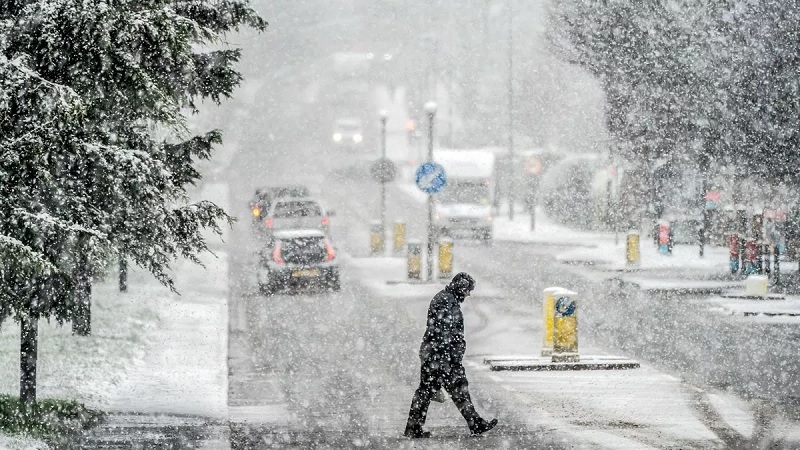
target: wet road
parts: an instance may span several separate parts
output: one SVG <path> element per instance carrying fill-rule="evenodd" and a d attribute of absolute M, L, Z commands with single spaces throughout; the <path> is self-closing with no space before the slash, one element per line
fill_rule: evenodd
<path fill-rule="evenodd" d="M 400 301 L 375 295 L 358 281 L 365 271 L 356 261 L 367 254 L 368 221 L 378 216 L 377 184 L 365 178 L 367 155 L 337 155 L 326 145 L 320 124 L 306 116 L 300 102 L 281 110 L 288 120 L 270 122 L 255 106 L 242 105 L 235 111 L 225 144 L 237 148 L 228 168 L 213 175 L 230 185 L 232 213 L 242 218 L 229 241 L 231 287 L 229 353 L 229 424 L 212 423 L 199 418 L 116 415 L 84 440 L 84 448 L 394 448 L 422 445 L 432 448 L 571 448 L 569 436 L 543 429 L 526 415 L 532 403 L 500 391 L 489 377 L 468 367 L 471 388 L 479 410 L 503 419 L 498 429 L 481 438 L 469 438 L 463 421 L 451 403 L 431 406 L 429 425 L 437 437 L 423 444 L 400 437 L 418 375 L 416 352 L 423 329 L 424 313 L 435 286 L 426 295 Z M 796 416 L 797 384 L 797 333 L 792 325 L 765 324 L 714 314 L 697 298 L 645 292 L 619 283 L 588 281 L 554 262 L 547 246 L 497 242 L 490 246 L 457 241 L 456 266 L 501 289 L 465 306 L 470 361 L 478 361 L 491 343 L 496 328 L 511 325 L 529 334 L 535 347 L 540 337 L 526 318 L 547 286 L 564 286 L 581 293 L 582 340 L 605 349 L 639 359 L 682 378 L 693 385 L 723 388 L 752 399 L 764 431 L 757 442 L 770 444 L 769 427 L 776 415 Z M 250 232 L 246 203 L 258 185 L 304 183 L 338 212 L 331 227 L 343 257 L 343 290 L 337 293 L 309 292 L 263 296 L 257 292 L 254 271 L 259 242 Z M 406 218 L 409 238 L 424 239 L 424 206 L 393 187 L 389 191 L 387 222 Z M 697 413 L 730 448 L 749 448 L 756 442 L 722 426 L 704 398 L 697 398 Z M 670 446 L 649 430 L 634 429 L 628 433 L 659 449 Z M 685 448 L 701 448 L 708 443 L 687 442 Z"/>
<path fill-rule="evenodd" d="M 268 167 L 260 166 L 252 153 L 241 153 L 232 164 L 232 204 L 244 206 L 255 187 L 248 171 L 257 170 L 265 184 L 306 183 L 338 213 L 332 221 L 332 231 L 342 259 L 342 291 L 335 293 L 315 291 L 264 296 L 256 292 L 254 269 L 258 240 L 243 223 L 232 236 L 231 276 L 234 281 L 231 292 L 230 383 L 231 444 L 233 448 L 287 447 L 308 448 L 413 448 L 416 443 L 402 437 L 411 397 L 418 381 L 418 361 L 416 354 L 424 326 L 424 315 L 429 299 L 439 287 L 432 285 L 425 296 L 404 301 L 375 295 L 358 281 L 363 274 L 353 258 L 365 255 L 365 218 L 373 211 L 375 184 L 358 178 L 363 166 L 357 157 L 324 159 L 340 166 L 316 165 L 325 149 L 302 140 L 278 146 L 283 150 Z M 443 448 L 474 448 L 499 447 L 522 448 L 560 448 L 552 436 L 545 439 L 537 436 L 537 429 L 513 421 L 513 415 L 506 416 L 498 431 L 481 438 L 470 438 L 465 423 L 451 403 L 432 406 L 430 422 L 436 435 L 427 445 Z M 483 390 L 491 387 L 486 380 L 471 380 L 474 398 L 488 397 Z M 492 405 L 478 403 L 479 410 L 489 413 Z M 353 190 L 362 192 L 351 196 Z"/>
<path fill-rule="evenodd" d="M 436 438 L 422 443 L 401 438 L 410 399 L 418 379 L 416 352 L 423 329 L 424 313 L 435 286 L 425 295 L 402 300 L 376 295 L 359 281 L 365 274 L 368 220 L 377 215 L 376 184 L 361 177 L 357 159 L 334 158 L 333 167 L 320 166 L 319 148 L 301 138 L 270 143 L 237 141 L 240 150 L 223 176 L 230 184 L 234 213 L 246 219 L 238 223 L 229 243 L 231 281 L 229 355 L 229 423 L 215 423 L 199 418 L 118 414 L 84 440 L 84 448 L 416 448 L 572 448 L 570 436 L 538 426 L 530 417 L 531 408 L 558 407 L 545 398 L 523 398 L 502 392 L 490 377 L 468 365 L 471 387 L 479 411 L 502 418 L 499 428 L 481 438 L 469 438 L 465 424 L 451 403 L 431 406 L 429 425 Z M 456 269 L 472 272 L 478 280 L 500 288 L 489 295 L 478 295 L 465 305 L 469 362 L 479 361 L 503 327 L 519 327 L 536 346 L 540 335 L 528 319 L 544 288 L 560 284 L 581 293 L 581 341 L 640 360 L 681 377 L 693 385 L 723 388 L 747 396 L 758 412 L 760 430 L 754 438 L 742 436 L 721 421 L 705 397 L 698 394 L 695 402 L 696 414 L 730 448 L 751 448 L 764 443 L 791 449 L 791 444 L 775 442 L 768 435 L 777 416 L 792 416 L 797 381 L 785 374 L 798 372 L 792 357 L 797 351 L 793 326 L 768 325 L 715 314 L 696 299 L 643 292 L 616 282 L 590 282 L 554 262 L 546 246 L 501 242 L 490 245 L 457 241 Z M 343 260 L 341 293 L 309 292 L 263 296 L 257 292 L 254 271 L 259 240 L 250 232 L 245 204 L 257 185 L 304 182 L 338 212 L 332 227 Z M 390 189 L 388 219 L 407 218 L 409 238 L 424 238 L 424 213 L 424 206 L 396 189 Z M 661 440 L 656 432 L 630 423 L 630 430 L 613 430 L 657 448 L 668 448 L 675 442 Z M 686 442 L 683 448 L 705 448 L 709 442 Z M 583 424 L 576 413 L 573 423 Z"/>

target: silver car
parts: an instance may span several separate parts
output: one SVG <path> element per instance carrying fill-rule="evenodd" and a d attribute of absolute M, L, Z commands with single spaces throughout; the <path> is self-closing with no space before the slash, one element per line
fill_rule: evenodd
<path fill-rule="evenodd" d="M 262 219 L 262 223 L 269 238 L 276 232 L 283 230 L 316 229 L 327 235 L 330 230 L 330 217 L 334 215 L 333 211 L 326 209 L 318 200 L 311 198 L 281 198 L 274 201 L 268 212 Z"/>

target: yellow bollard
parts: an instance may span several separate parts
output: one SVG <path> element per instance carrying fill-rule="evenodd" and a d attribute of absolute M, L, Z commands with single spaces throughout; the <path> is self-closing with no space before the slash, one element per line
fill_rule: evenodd
<path fill-rule="evenodd" d="M 627 235 L 626 244 L 626 265 L 640 265 L 640 234 L 636 231 L 629 231 Z"/>
<path fill-rule="evenodd" d="M 379 221 L 373 221 L 370 226 L 370 246 L 372 255 L 378 255 L 383 253 L 384 249 L 384 234 L 383 230 Z"/>
<path fill-rule="evenodd" d="M 439 278 L 442 279 L 450 279 L 453 275 L 453 242 L 451 239 L 443 238 L 438 242 L 439 248 L 438 256 Z"/>
<path fill-rule="evenodd" d="M 542 316 L 543 318 L 543 342 L 541 354 L 543 356 L 551 356 L 553 348 L 553 326 L 554 314 L 555 298 L 558 292 L 566 291 L 566 289 L 559 287 L 550 287 L 543 290 Z"/>
<path fill-rule="evenodd" d="M 578 343 L 577 293 L 566 290 L 558 292 L 554 307 L 553 334 L 553 350 L 551 360 L 554 363 L 567 362 L 579 362 Z"/>
<path fill-rule="evenodd" d="M 413 240 L 408 242 L 407 251 L 407 275 L 409 279 L 420 279 L 421 267 L 421 242 Z"/>
<path fill-rule="evenodd" d="M 405 246 L 405 237 L 406 227 L 404 222 L 400 221 L 396 221 L 394 224 L 394 228 L 393 249 L 394 253 L 398 254 L 402 252 L 402 251 Z"/>

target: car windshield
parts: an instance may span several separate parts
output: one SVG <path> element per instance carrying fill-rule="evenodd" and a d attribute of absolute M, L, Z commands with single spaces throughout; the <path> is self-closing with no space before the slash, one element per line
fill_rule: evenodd
<path fill-rule="evenodd" d="M 312 201 L 292 201 L 288 202 L 281 202 L 276 204 L 275 209 L 273 213 L 273 217 L 278 218 L 291 218 L 313 216 L 320 216 L 322 215 L 320 206 L 316 203 Z"/>
<path fill-rule="evenodd" d="M 450 181 L 446 186 L 437 196 L 437 200 L 441 203 L 459 203 L 482 204 L 489 204 L 489 200 L 490 192 L 488 184 L 481 181 Z"/>

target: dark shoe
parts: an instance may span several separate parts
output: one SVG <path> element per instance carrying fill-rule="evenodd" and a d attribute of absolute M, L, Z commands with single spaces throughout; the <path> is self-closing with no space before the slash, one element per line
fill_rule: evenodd
<path fill-rule="evenodd" d="M 403 435 L 410 438 L 430 438 L 432 434 L 428 431 L 424 431 L 421 427 L 407 427 Z"/>
<path fill-rule="evenodd" d="M 481 418 L 476 425 L 471 429 L 471 433 L 474 437 L 482 434 L 494 428 L 498 424 L 498 420 L 495 418 L 490 421 L 487 421 Z"/>

